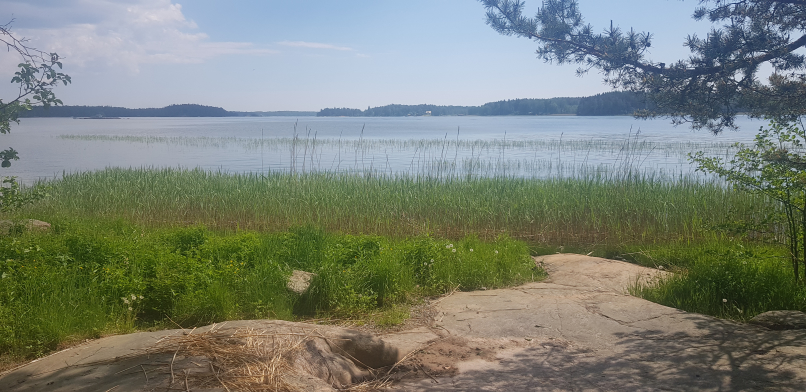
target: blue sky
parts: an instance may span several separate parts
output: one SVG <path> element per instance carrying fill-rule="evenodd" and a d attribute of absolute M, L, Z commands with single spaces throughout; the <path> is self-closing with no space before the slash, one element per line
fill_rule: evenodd
<path fill-rule="evenodd" d="M 499 35 L 484 23 L 484 8 L 477 0 L 360 0 L 354 1 L 308 0 L 286 1 L 261 0 L 0 0 L 0 23 L 14 18 L 13 32 L 30 39 L 30 45 L 64 55 L 65 71 L 73 77 L 73 84 L 55 91 L 67 105 L 107 105 L 133 107 L 159 107 L 176 103 L 195 103 L 246 111 L 317 110 L 326 107 L 362 108 L 392 104 L 476 105 L 504 99 L 591 95 L 609 90 L 595 72 L 579 79 L 573 66 L 559 66 L 536 60 L 534 42 Z M 613 21 L 614 25 L 654 33 L 652 60 L 670 62 L 688 54 L 682 43 L 688 33 L 708 31 L 709 25 L 689 18 L 698 1 L 660 0 L 578 0 L 585 19 L 601 31 Z M 0 72 L 10 76 L 18 59 L 7 53 L 0 56 Z M 5 98 L 13 93 L 11 84 L 0 84 L 0 97 Z M 526 0 L 528 13 L 532 14 L 540 4 L 540 0 Z"/>

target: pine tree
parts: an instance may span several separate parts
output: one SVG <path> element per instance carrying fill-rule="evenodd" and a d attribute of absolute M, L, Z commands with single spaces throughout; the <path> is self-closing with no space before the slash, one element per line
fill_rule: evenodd
<path fill-rule="evenodd" d="M 806 112 L 806 63 L 804 55 L 797 51 L 806 45 L 806 0 L 702 0 L 692 16 L 697 20 L 706 20 L 717 26 L 703 38 L 693 35 L 686 36 L 685 45 L 691 49 L 691 57 L 669 65 L 647 59 L 647 49 L 651 47 L 652 35 L 646 32 L 626 31 L 612 25 L 601 33 L 595 33 L 594 27 L 585 23 L 576 0 L 544 0 L 536 15 L 532 18 L 523 15 L 524 0 L 480 0 L 487 9 L 487 23 L 499 33 L 532 39 L 538 43 L 537 54 L 543 61 L 579 65 L 577 73 L 581 75 L 595 69 L 602 73 L 606 82 L 617 89 L 644 93 L 654 109 L 639 113 L 646 117 L 669 116 L 677 123 L 690 122 L 695 129 L 705 128 L 717 134 L 725 128 L 736 128 L 734 121 L 737 114 L 745 111 L 756 117 L 774 117 L 788 122 Z M 774 73 L 765 84 L 757 76 L 759 68 L 764 63 L 772 66 Z"/>

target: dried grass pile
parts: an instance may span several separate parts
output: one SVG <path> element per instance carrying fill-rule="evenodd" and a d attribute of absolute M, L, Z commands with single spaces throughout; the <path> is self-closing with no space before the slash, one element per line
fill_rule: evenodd
<path fill-rule="evenodd" d="M 170 377 L 170 388 L 174 390 L 188 390 L 192 388 L 221 389 L 228 391 L 260 391 L 305 392 L 347 390 L 359 392 L 383 389 L 389 382 L 389 377 L 378 377 L 378 372 L 364 366 L 344 352 L 334 353 L 332 348 L 340 345 L 331 343 L 340 338 L 313 328 L 300 331 L 259 330 L 254 328 L 224 329 L 224 324 L 214 326 L 205 332 L 192 331 L 164 338 L 149 350 L 148 354 L 167 354 L 172 355 L 169 367 Z"/>

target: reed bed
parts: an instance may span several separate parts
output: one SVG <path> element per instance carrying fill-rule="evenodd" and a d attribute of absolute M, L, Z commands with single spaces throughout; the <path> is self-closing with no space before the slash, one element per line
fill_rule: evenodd
<path fill-rule="evenodd" d="M 113 169 L 96 172 L 72 174 L 48 184 L 51 197 L 22 211 L 21 215 L 66 221 L 78 219 L 98 220 L 125 219 L 149 227 L 201 225 L 218 230 L 251 230 L 275 232 L 298 226 L 311 225 L 335 232 L 380 235 L 401 238 L 428 234 L 444 238 L 462 238 L 470 233 L 489 240 L 503 233 L 528 242 L 559 245 L 651 243 L 696 241 L 712 235 L 710 228 L 737 220 L 745 222 L 762 221 L 776 207 L 766 199 L 716 183 L 681 177 L 679 181 L 670 182 L 642 173 L 627 173 L 620 177 L 593 174 L 583 178 L 527 179 L 507 177 L 454 177 L 449 179 L 418 176 L 375 175 L 340 173 L 303 173 L 236 174 L 182 169 Z M 776 235 L 774 227 L 766 232 Z"/>
<path fill-rule="evenodd" d="M 258 138 L 236 137 L 124 135 L 77 135 L 68 134 L 59 136 L 63 140 L 157 144 L 202 148 L 218 148 L 237 147 L 254 150 L 261 149 L 274 152 L 284 152 L 295 147 L 338 148 L 345 151 L 367 151 L 388 149 L 412 151 L 421 150 L 463 150 L 490 151 L 510 150 L 579 151 L 597 153 L 617 153 L 625 149 L 625 141 L 616 139 L 545 139 L 523 140 L 489 139 L 480 140 L 442 139 L 401 139 L 367 138 L 354 139 L 314 138 L 306 136 Z M 732 142 L 656 141 L 632 139 L 629 148 L 640 152 L 656 151 L 683 156 L 692 151 L 702 151 L 722 153 L 736 149 Z"/>
<path fill-rule="evenodd" d="M 211 157 L 229 157 L 237 154 L 240 162 L 251 162 L 254 171 L 280 170 L 292 173 L 322 172 L 422 176 L 446 178 L 458 176 L 482 177 L 569 178 L 589 175 L 593 173 L 611 174 L 627 172 L 639 172 L 663 177 L 665 181 L 676 182 L 678 173 L 692 174 L 686 155 L 692 151 L 703 151 L 710 155 L 728 156 L 739 148 L 728 142 L 656 141 L 644 138 L 638 133 L 630 133 L 623 138 L 593 139 L 505 139 L 465 140 L 454 138 L 406 139 L 365 138 L 363 132 L 359 138 L 320 138 L 309 132 L 291 137 L 246 138 L 238 137 L 112 135 L 60 135 L 64 140 L 79 141 L 91 143 L 122 143 L 182 147 L 209 151 Z"/>

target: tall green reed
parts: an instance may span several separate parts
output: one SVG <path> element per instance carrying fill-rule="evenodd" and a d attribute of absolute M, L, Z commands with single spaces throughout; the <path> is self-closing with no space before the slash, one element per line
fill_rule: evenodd
<path fill-rule="evenodd" d="M 338 173 L 304 173 L 235 174 L 181 169 L 108 169 L 97 172 L 72 174 L 49 184 L 52 197 L 26 209 L 20 214 L 56 220 L 124 218 L 150 227 L 202 224 L 212 229 L 237 230 L 282 231 L 295 226 L 313 225 L 331 231 L 381 235 L 399 238 L 427 234 L 455 239 L 472 233 L 483 239 L 491 239 L 503 233 L 536 243 L 565 244 L 646 243 L 670 241 L 694 241 L 712 235 L 708 229 L 737 217 L 750 221 L 762 220 L 773 206 L 764 198 L 736 190 L 719 183 L 684 178 L 672 183 L 636 172 L 619 177 L 592 175 L 581 178 L 529 179 L 506 177 L 480 178 L 441 178 L 395 175 L 365 175 Z"/>

